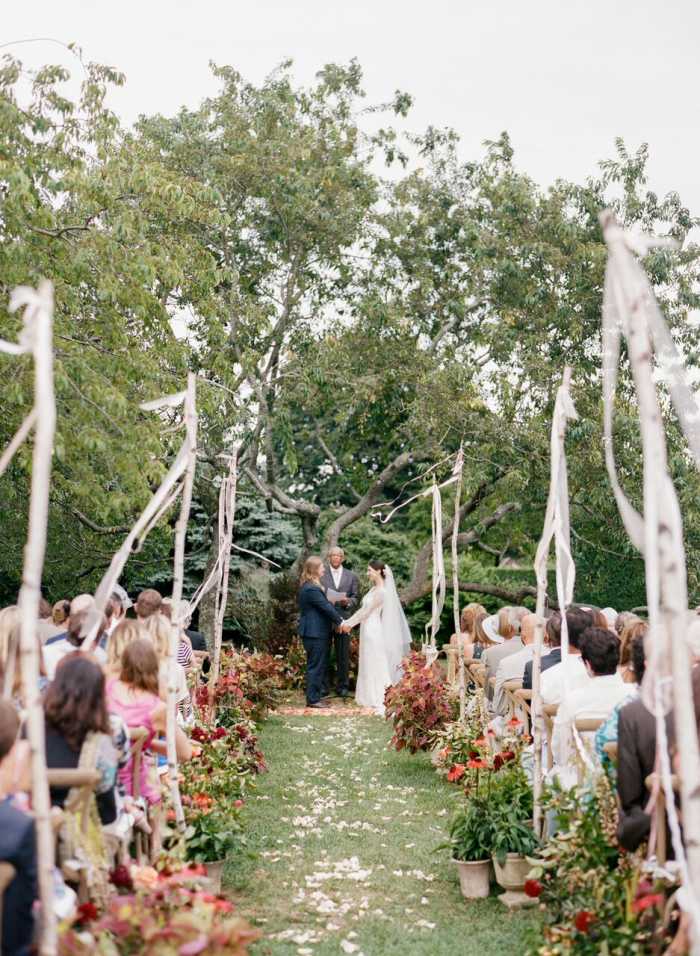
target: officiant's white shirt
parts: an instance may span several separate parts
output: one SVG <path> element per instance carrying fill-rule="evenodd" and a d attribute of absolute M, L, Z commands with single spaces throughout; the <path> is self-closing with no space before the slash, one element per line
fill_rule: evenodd
<path fill-rule="evenodd" d="M 334 589 L 339 591 L 342 577 L 343 569 L 343 564 L 338 569 L 334 568 L 330 565 L 330 569 L 334 584 Z"/>

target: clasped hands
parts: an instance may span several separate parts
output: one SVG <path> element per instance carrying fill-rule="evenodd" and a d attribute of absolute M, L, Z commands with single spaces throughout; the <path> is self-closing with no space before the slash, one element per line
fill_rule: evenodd
<path fill-rule="evenodd" d="M 338 627 L 339 632 L 344 633 L 348 633 L 353 629 L 348 623 L 344 621 Z"/>

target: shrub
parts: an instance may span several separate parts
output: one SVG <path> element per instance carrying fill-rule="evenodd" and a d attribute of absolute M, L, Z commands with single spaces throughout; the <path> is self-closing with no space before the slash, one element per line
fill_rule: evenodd
<path fill-rule="evenodd" d="M 119 956 L 170 956 L 175 953 L 206 953 L 210 956 L 246 956 L 250 944 L 261 934 L 235 913 L 233 905 L 227 900 L 202 891 L 203 870 L 197 867 L 159 873 L 150 867 L 132 867 L 130 875 L 136 890 L 125 895 L 116 894 L 110 898 L 104 913 L 100 916 L 91 904 L 80 908 L 75 925 L 62 932 L 59 938 L 59 956 L 92 956 L 97 953 Z"/>
<path fill-rule="evenodd" d="M 230 724 L 237 721 L 240 715 L 250 716 L 256 722 L 264 718 L 270 710 L 276 706 L 279 700 L 279 692 L 283 684 L 283 666 L 280 660 L 267 653 L 230 650 L 221 656 L 221 677 L 214 691 L 217 708 L 217 715 L 222 723 Z M 223 714 L 227 709 L 230 714 Z"/>
<path fill-rule="evenodd" d="M 429 748 L 436 732 L 456 716 L 457 702 L 454 692 L 448 686 L 439 665 L 434 664 L 427 668 L 425 656 L 414 651 L 403 662 L 403 676 L 397 684 L 387 689 L 385 697 L 386 716 L 394 721 L 394 733 L 390 744 L 398 750 L 407 749 L 412 753 Z"/>
<path fill-rule="evenodd" d="M 641 956 L 665 951 L 671 939 L 661 922 L 667 897 L 674 888 L 654 874 L 647 875 L 642 854 L 627 854 L 618 847 L 616 837 L 616 798 L 604 773 L 597 779 L 594 792 L 552 790 L 547 794 L 545 806 L 557 822 L 557 831 L 538 855 L 530 875 L 533 896 L 538 896 L 545 910 L 544 944 L 530 950 L 531 956 L 595 956 L 603 952 L 613 956 Z"/>

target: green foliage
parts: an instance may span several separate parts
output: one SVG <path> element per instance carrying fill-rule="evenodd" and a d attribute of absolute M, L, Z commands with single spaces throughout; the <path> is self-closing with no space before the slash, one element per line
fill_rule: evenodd
<path fill-rule="evenodd" d="M 394 732 L 391 743 L 398 751 L 406 749 L 411 753 L 429 749 L 435 733 L 456 716 L 457 701 L 453 692 L 447 684 L 442 670 L 435 664 L 427 669 L 424 655 L 414 652 L 404 659 L 402 677 L 398 683 L 388 688 L 385 695 L 386 716 L 393 721 Z"/>
<path fill-rule="evenodd" d="M 449 826 L 449 845 L 452 851 L 452 859 L 468 862 L 474 862 L 491 859 L 493 836 L 491 822 L 482 805 L 478 800 L 473 800 L 459 807 L 453 816 Z"/>
<path fill-rule="evenodd" d="M 197 863 L 213 863 L 225 860 L 243 841 L 240 824 L 232 817 L 230 808 L 228 806 L 225 813 L 216 812 L 200 813 L 191 817 L 185 833 L 187 860 Z"/>

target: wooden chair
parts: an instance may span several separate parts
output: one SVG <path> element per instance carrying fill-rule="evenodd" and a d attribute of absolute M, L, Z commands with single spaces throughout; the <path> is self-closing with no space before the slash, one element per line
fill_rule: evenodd
<path fill-rule="evenodd" d="M 554 719 L 558 711 L 559 704 L 543 705 L 543 715 L 547 744 L 547 769 L 550 770 L 553 765 L 552 741 L 554 724 Z"/>
<path fill-rule="evenodd" d="M 87 844 L 91 810 L 95 789 L 101 778 L 100 773 L 95 770 L 57 768 L 47 770 L 48 786 L 58 788 L 68 788 L 69 793 L 64 805 L 63 812 L 58 820 L 59 826 L 65 822 L 66 814 L 74 814 L 78 823 L 78 829 L 83 839 Z M 81 904 L 89 899 L 88 879 L 85 866 L 72 858 L 61 858 L 59 838 L 59 862 L 63 875 L 67 882 L 77 885 L 78 900 Z"/>
<path fill-rule="evenodd" d="M 528 715 L 523 706 L 522 700 L 516 696 L 517 692 L 522 689 L 522 679 L 512 679 L 505 681 L 502 685 L 502 690 L 505 695 L 508 707 L 508 714 L 510 718 L 516 718 L 522 721 L 525 733 L 529 733 L 529 724 Z"/>
<path fill-rule="evenodd" d="M 138 801 L 141 797 L 141 772 L 143 756 L 143 748 L 149 735 L 148 729 L 144 727 L 129 728 L 130 754 L 132 761 L 132 797 Z M 134 837 L 136 856 L 139 865 L 144 865 L 145 861 L 150 863 L 151 853 L 151 843 L 150 836 L 137 827 L 134 831 Z"/>
<path fill-rule="evenodd" d="M 5 860 L 0 863 L 0 941 L 2 937 L 3 903 L 4 893 L 16 875 L 16 871 L 13 865 Z"/>
<path fill-rule="evenodd" d="M 458 655 L 458 647 L 450 644 L 444 646 L 444 648 L 447 664 L 447 682 L 451 684 L 455 683 L 457 679 Z"/>
<path fill-rule="evenodd" d="M 660 785 L 654 809 L 656 834 L 656 854 L 659 864 L 663 866 L 667 860 L 667 819 L 665 795 L 664 789 Z M 645 779 L 645 785 L 651 794 L 657 782 L 657 773 L 652 773 Z M 679 789 L 679 778 L 674 774 L 671 778 L 673 792 L 677 793 Z"/>
<path fill-rule="evenodd" d="M 595 733 L 605 721 L 606 717 L 595 718 L 591 717 L 583 717 L 575 719 L 574 724 L 575 729 L 578 734 L 585 734 Z M 578 760 L 578 780 L 580 786 L 585 782 L 586 772 L 586 768 L 582 759 Z M 581 739 L 581 746 L 586 747 L 585 742 Z"/>

